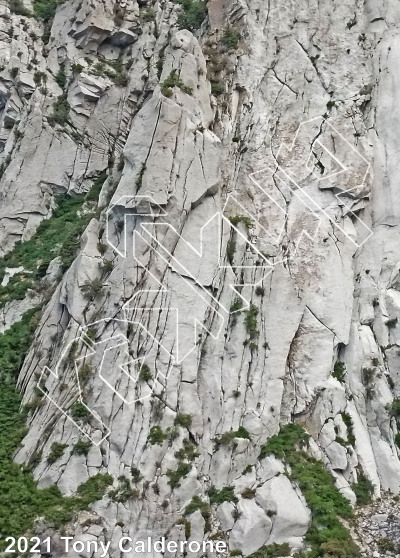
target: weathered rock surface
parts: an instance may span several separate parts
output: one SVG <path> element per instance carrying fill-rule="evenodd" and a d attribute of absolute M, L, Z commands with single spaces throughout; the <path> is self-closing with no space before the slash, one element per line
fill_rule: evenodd
<path fill-rule="evenodd" d="M 92 506 L 98 524 L 75 524 L 76 536 L 112 541 L 109 556 L 117 556 L 120 535 L 160 537 L 166 532 L 184 538 L 185 525 L 178 522 L 195 494 L 206 500 L 209 488 L 234 487 L 238 501 L 215 505 L 209 522 L 197 511 L 189 516 L 193 538 L 207 538 L 222 531 L 231 549 L 250 554 L 265 544 L 286 542 L 299 549 L 311 515 L 297 487 L 285 476 L 282 464 L 271 456 L 259 462 L 260 447 L 287 422 L 299 421 L 313 437 L 315 453 L 333 474 L 340 490 L 354 503 L 352 486 L 362 472 L 374 483 L 376 496 L 400 492 L 400 463 L 395 438 L 398 429 L 387 408 L 400 396 L 399 165 L 399 13 L 395 0 L 278 2 L 211 0 L 208 21 L 195 33 L 177 26 L 180 7 L 171 1 L 67 1 L 58 7 L 46 46 L 41 21 L 12 13 L 4 0 L 0 0 L 0 256 L 9 253 L 18 242 L 31 238 L 43 220 L 50 217 L 58 195 L 87 192 L 98 175 L 107 172 L 98 210 L 81 238 L 76 259 L 60 280 L 57 264 L 46 273 L 53 289 L 46 299 L 39 290 L 1 308 L 0 333 L 11 326 L 29 308 L 43 303 L 42 322 L 18 380 L 26 403 L 32 399 L 38 376 L 46 366 L 53 371 L 62 360 L 61 377 L 49 376 L 46 386 L 61 410 L 77 399 L 80 387 L 64 356 L 78 338 L 76 358 L 86 354 L 93 372 L 85 389 L 86 403 L 97 419 L 88 433 L 94 442 L 88 455 L 73 455 L 72 448 L 83 433 L 48 399 L 30 415 L 29 430 L 15 460 L 26 463 L 36 451 L 43 453 L 33 472 L 41 488 L 56 483 L 65 494 L 72 494 L 80 483 L 99 472 L 132 479 L 131 467 L 140 469 L 140 499 L 117 503 L 107 497 Z M 154 445 L 147 440 L 152 427 L 173 428 L 177 414 L 191 414 L 190 427 L 179 427 L 177 437 Z M 178 469 L 179 453 L 189 441 L 197 449 L 186 475 L 172 489 L 167 472 Z M 251 438 L 215 447 L 214 438 L 243 426 Z M 239 294 L 256 310 L 255 325 L 246 321 L 246 307 L 234 315 L 229 313 Z M 63 457 L 51 466 L 45 461 L 53 442 L 69 445 Z M 391 537 L 396 527 L 382 528 L 387 520 L 364 520 L 361 529 L 373 527 Z M 85 294 L 85 285 L 99 279 L 102 285 L 90 301 Z M 145 382 L 134 382 L 143 361 L 153 376 Z M 236 30 L 238 41 L 227 48 L 223 28 Z M 68 116 L 54 118 L 55 104 L 68 102 Z M 95 330 L 95 341 L 81 338 L 89 326 Z M 253 500 L 240 497 L 245 487 L 256 491 Z M 337 362 L 344 363 L 342 376 L 333 373 Z M 372 511 L 386 514 L 384 502 Z"/>

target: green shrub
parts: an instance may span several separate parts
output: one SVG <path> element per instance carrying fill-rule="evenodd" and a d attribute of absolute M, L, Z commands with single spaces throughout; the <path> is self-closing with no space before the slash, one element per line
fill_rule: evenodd
<path fill-rule="evenodd" d="M 209 504 L 201 499 L 200 497 L 196 495 L 192 499 L 188 505 L 185 510 L 185 515 L 189 515 L 193 513 L 198 510 L 199 510 L 202 516 L 206 520 L 211 517 L 211 508 Z"/>
<path fill-rule="evenodd" d="M 233 28 L 231 27 L 227 27 L 224 31 L 222 39 L 223 44 L 227 46 L 228 48 L 233 49 L 237 49 L 238 47 L 241 36 L 240 33 Z"/>
<path fill-rule="evenodd" d="M 311 546 L 310 558 L 320 556 L 322 552 L 321 545 L 332 539 L 347 541 L 351 540 L 349 532 L 340 521 L 338 516 L 349 519 L 352 515 L 352 510 L 349 502 L 338 490 L 331 475 L 325 468 L 323 463 L 310 456 L 302 449 L 308 442 L 309 436 L 301 426 L 294 424 L 283 426 L 278 435 L 272 436 L 261 449 L 260 458 L 272 454 L 286 462 L 290 467 L 289 478 L 297 483 L 312 513 L 311 525 L 305 537 L 305 542 Z"/>
<path fill-rule="evenodd" d="M 279 434 L 272 436 L 265 445 L 261 447 L 260 459 L 262 459 L 268 455 L 272 454 L 281 459 L 285 459 L 287 455 L 291 454 L 297 445 L 300 449 L 307 445 L 310 437 L 303 428 L 296 424 L 292 423 L 281 428 Z"/>
<path fill-rule="evenodd" d="M 350 445 L 354 445 L 355 443 L 355 438 L 353 425 L 353 421 L 351 417 L 348 413 L 342 413 L 341 416 L 343 421 L 347 428 L 347 444 Z"/>
<path fill-rule="evenodd" d="M 107 77 L 113 81 L 117 85 L 122 86 L 126 86 L 129 80 L 128 76 L 125 71 L 122 60 L 117 60 L 115 61 L 99 62 L 95 64 L 91 70 L 92 74 L 100 76 Z"/>
<path fill-rule="evenodd" d="M 187 29 L 193 31 L 200 28 L 202 23 L 205 19 L 207 14 L 206 7 L 206 0 L 173 0 L 177 3 L 182 7 L 182 11 L 178 18 L 178 26 L 182 29 Z"/>
<path fill-rule="evenodd" d="M 140 479 L 141 481 L 143 477 L 141 474 L 139 469 L 135 467 L 131 467 L 131 473 L 133 482 L 136 483 L 140 482 Z"/>
<path fill-rule="evenodd" d="M 219 490 L 214 487 L 210 488 L 207 493 L 209 497 L 211 505 L 218 505 L 224 502 L 231 502 L 235 503 L 238 502 L 238 498 L 234 495 L 234 486 L 226 486 Z"/>
<path fill-rule="evenodd" d="M 336 362 L 334 366 L 334 370 L 332 374 L 333 377 L 337 379 L 340 383 L 344 383 L 346 370 L 345 365 L 343 362 Z"/>
<path fill-rule="evenodd" d="M 87 280 L 81 288 L 82 292 L 83 292 L 86 299 L 93 301 L 98 298 L 102 295 L 104 289 L 104 285 L 100 278 L 95 278 L 92 280 Z"/>
<path fill-rule="evenodd" d="M 54 18 L 56 11 L 57 7 L 61 4 L 63 0 L 33 0 L 33 8 L 35 16 L 41 19 L 45 22 L 48 22 Z"/>
<path fill-rule="evenodd" d="M 47 119 L 50 125 L 58 124 L 62 126 L 65 125 L 68 120 L 70 110 L 70 106 L 66 94 L 62 94 L 53 104 L 53 111 L 51 115 Z"/>
<path fill-rule="evenodd" d="M 183 448 L 182 448 L 174 453 L 175 457 L 180 460 L 185 460 L 192 461 L 199 456 L 199 454 L 196 448 L 196 446 L 186 439 L 184 439 L 183 442 Z"/>
<path fill-rule="evenodd" d="M 384 553 L 388 552 L 392 552 L 395 550 L 395 546 L 393 542 L 388 538 L 386 537 L 382 537 L 384 538 L 379 538 L 376 542 L 378 548 L 380 552 Z"/>
<path fill-rule="evenodd" d="M 372 499 L 374 492 L 374 486 L 370 480 L 363 474 L 359 474 L 358 477 L 357 483 L 352 483 L 351 487 L 355 495 L 357 500 L 357 504 L 361 505 L 365 505 L 369 503 Z"/>
<path fill-rule="evenodd" d="M 154 9 L 153 8 L 149 8 L 140 11 L 140 16 L 141 21 L 146 22 L 148 22 L 155 21 L 156 17 L 156 13 Z"/>
<path fill-rule="evenodd" d="M 94 181 L 91 188 L 87 194 L 86 195 L 86 200 L 89 201 L 97 201 L 100 195 L 100 193 L 105 182 L 108 176 L 106 171 L 103 171 Z"/>
<path fill-rule="evenodd" d="M 224 93 L 225 92 L 225 88 L 224 83 L 220 80 L 214 77 L 210 77 L 209 82 L 210 80 L 211 88 L 211 92 L 214 96 L 218 96 Z"/>
<path fill-rule="evenodd" d="M 237 297 L 236 297 L 230 307 L 230 313 L 237 312 L 241 310 L 243 306 L 243 302 L 241 298 Z"/>
<path fill-rule="evenodd" d="M 178 75 L 176 70 L 172 70 L 170 74 L 164 81 L 160 83 L 161 91 L 164 96 L 168 96 L 164 94 L 167 90 L 171 90 L 173 87 L 177 87 L 181 89 L 185 93 L 192 96 L 192 88 L 184 84 L 184 83 Z"/>
<path fill-rule="evenodd" d="M 323 552 L 323 558 L 361 558 L 361 554 L 359 549 L 357 545 L 351 540 L 343 540 L 333 538 L 321 544 L 321 548 Z"/>
<path fill-rule="evenodd" d="M 72 519 L 77 511 L 87 509 L 92 502 L 102 498 L 108 485 L 112 483 L 112 477 L 108 475 L 96 475 L 78 487 L 78 496 L 63 497 L 56 485 L 45 489 L 38 489 L 30 470 L 39 462 L 40 454 L 32 454 L 30 468 L 13 462 L 13 456 L 26 432 L 26 410 L 21 408 L 21 396 L 15 387 L 19 370 L 32 341 L 40 315 L 36 308 L 25 313 L 21 320 L 0 336 L 0 470 L 1 488 L 0 511 L 0 532 L 15 537 L 26 535 L 32 529 L 34 521 L 41 516 L 55 528 Z M 0 551 L 5 549 L 3 537 L 0 541 Z M 57 446 L 56 451 L 59 456 L 60 450 Z"/>
<path fill-rule="evenodd" d="M 237 431 L 231 431 L 223 433 L 221 436 L 215 438 L 214 441 L 216 444 L 217 448 L 221 446 L 230 446 L 234 442 L 235 438 L 250 439 L 250 435 L 248 431 L 242 426 L 240 426 Z"/>
<path fill-rule="evenodd" d="M 163 430 L 158 426 L 153 426 L 150 430 L 148 437 L 148 442 L 152 445 L 162 445 L 162 444 L 165 440 L 167 438 L 167 434 L 163 432 Z"/>
<path fill-rule="evenodd" d="M 73 446 L 73 450 L 72 453 L 76 455 L 87 455 L 89 451 L 91 446 L 91 442 L 90 441 L 78 440 L 78 442 Z"/>
<path fill-rule="evenodd" d="M 234 216 L 229 218 L 229 219 L 232 224 L 237 227 L 238 223 L 243 223 L 247 229 L 249 229 L 255 226 L 251 218 L 248 217 L 243 215 L 238 215 Z"/>
<path fill-rule="evenodd" d="M 72 418 L 76 421 L 82 421 L 87 420 L 90 414 L 88 409 L 87 408 L 84 404 L 80 402 L 76 402 L 71 408 L 70 413 Z"/>
<path fill-rule="evenodd" d="M 63 89 L 65 88 L 67 80 L 66 75 L 65 68 L 65 64 L 61 64 L 57 74 L 56 73 L 55 79 L 56 83 Z"/>
<path fill-rule="evenodd" d="M 273 543 L 273 544 L 261 547 L 258 551 L 248 556 L 248 558 L 275 558 L 287 556 L 291 556 L 291 550 L 288 543 L 277 544 L 279 543 Z"/>
<path fill-rule="evenodd" d="M 139 380 L 142 382 L 146 382 L 150 381 L 153 377 L 153 376 L 149 367 L 147 364 L 143 364 L 140 370 L 139 375 Z"/>
<path fill-rule="evenodd" d="M 118 477 L 118 484 L 117 488 L 109 492 L 109 497 L 115 501 L 121 503 L 123 503 L 130 499 L 137 499 L 140 493 L 137 488 L 132 488 L 129 479 L 122 475 Z"/>
<path fill-rule="evenodd" d="M 180 413 L 175 417 L 174 424 L 177 426 L 181 426 L 181 427 L 189 429 L 192 423 L 192 418 L 190 414 L 184 414 Z"/>
<path fill-rule="evenodd" d="M 66 444 L 62 444 L 57 442 L 53 442 L 51 446 L 49 456 L 48 454 L 47 461 L 50 465 L 51 464 L 55 463 L 58 459 L 62 457 L 64 453 L 64 450 L 69 446 Z"/>
<path fill-rule="evenodd" d="M 258 335 L 259 334 L 259 330 L 257 328 L 257 318 L 259 311 L 255 306 L 251 305 L 249 309 L 246 312 L 245 320 L 245 325 L 247 333 L 250 335 L 250 339 L 252 339 Z"/>
<path fill-rule="evenodd" d="M 398 419 L 400 418 L 400 399 L 397 399 L 395 398 L 392 403 L 389 410 L 390 415 Z"/>
<path fill-rule="evenodd" d="M 176 470 L 167 469 L 166 474 L 169 478 L 168 483 L 172 488 L 175 488 L 181 486 L 180 482 L 182 478 L 185 478 L 192 468 L 192 464 L 180 461 Z"/>

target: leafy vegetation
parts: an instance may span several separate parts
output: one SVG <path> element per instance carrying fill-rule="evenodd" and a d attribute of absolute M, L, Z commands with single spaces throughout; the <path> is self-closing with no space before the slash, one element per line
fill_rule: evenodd
<path fill-rule="evenodd" d="M 167 438 L 167 434 L 162 430 L 160 426 L 153 426 L 150 430 L 148 437 L 148 442 L 152 445 L 162 445 L 162 444 L 165 440 Z"/>
<path fill-rule="evenodd" d="M 140 493 L 138 489 L 131 486 L 130 480 L 122 475 L 118 477 L 118 485 L 116 489 L 109 491 L 110 498 L 117 502 L 121 503 L 125 502 L 130 499 L 134 499 L 138 497 Z"/>
<path fill-rule="evenodd" d="M 361 558 L 361 554 L 359 549 L 357 545 L 351 540 L 330 539 L 321 545 L 321 549 L 323 553 L 323 558 Z"/>
<path fill-rule="evenodd" d="M 72 453 L 76 455 L 87 455 L 89 451 L 91 446 L 91 442 L 90 441 L 78 440 L 78 442 L 74 445 Z"/>
<path fill-rule="evenodd" d="M 246 330 L 250 337 L 250 339 L 254 339 L 259 333 L 259 331 L 257 328 L 257 317 L 259 312 L 257 308 L 253 305 L 251 305 L 249 309 L 246 312 L 245 321 L 244 319 Z"/>
<path fill-rule="evenodd" d="M 211 505 L 218 505 L 224 502 L 231 502 L 235 503 L 238 502 L 238 498 L 234 495 L 234 486 L 226 486 L 219 490 L 214 487 L 210 488 L 207 493 L 209 497 Z"/>
<path fill-rule="evenodd" d="M 139 375 L 139 380 L 142 382 L 146 382 L 150 381 L 153 377 L 153 376 L 149 367 L 147 364 L 143 364 L 140 370 Z"/>
<path fill-rule="evenodd" d="M 103 292 L 104 288 L 104 284 L 100 278 L 95 278 L 92 280 L 87 280 L 81 287 L 82 292 L 83 292 L 86 299 L 90 301 L 93 301 L 101 296 Z"/>
<path fill-rule="evenodd" d="M 332 376 L 340 382 L 340 383 L 344 383 L 344 381 L 346 370 L 345 366 L 343 362 L 336 362 L 334 366 L 334 370 L 332 374 Z"/>
<path fill-rule="evenodd" d="M 167 469 L 166 474 L 169 479 L 168 484 L 173 488 L 181 486 L 180 482 L 182 478 L 185 478 L 192 468 L 192 464 L 182 461 L 180 461 L 176 470 Z"/>
<path fill-rule="evenodd" d="M 190 414 L 184 414 L 180 413 L 175 417 L 174 424 L 177 426 L 181 426 L 181 427 L 189 429 L 192 423 L 192 418 Z"/>
<path fill-rule="evenodd" d="M 91 73 L 100 76 L 107 77 L 113 81 L 116 85 L 121 86 L 125 86 L 128 84 L 129 80 L 128 76 L 125 70 L 122 60 L 119 59 L 115 61 L 97 62 L 91 69 Z"/>
<path fill-rule="evenodd" d="M 187 29 L 193 31 L 200 28 L 202 24 L 206 17 L 207 12 L 206 9 L 206 0 L 173 0 L 182 7 L 181 13 L 178 18 L 178 26 L 182 29 Z"/>
<path fill-rule="evenodd" d="M 28 289 L 35 288 L 35 281 L 44 276 L 50 263 L 55 257 L 60 256 L 63 268 L 67 269 L 73 261 L 79 238 L 93 214 L 89 212 L 84 215 L 80 213 L 83 204 L 86 200 L 85 194 L 73 197 L 65 195 L 57 198 L 57 206 L 50 219 L 42 221 L 35 233 L 30 239 L 22 243 L 17 243 L 12 251 L 0 260 L 0 283 L 4 276 L 6 268 L 16 268 L 23 267 L 25 271 L 15 274 L 6 286 L 0 288 L 0 307 L 10 300 L 16 300 L 25 298 Z"/>
<path fill-rule="evenodd" d="M 55 80 L 58 85 L 63 89 L 64 89 L 67 82 L 67 80 L 65 68 L 65 64 L 61 64 L 58 72 L 55 77 Z"/>
<path fill-rule="evenodd" d="M 373 496 L 374 492 L 374 487 L 371 481 L 363 474 L 359 474 L 357 483 L 352 483 L 351 487 L 355 495 L 357 500 L 357 504 L 364 505 L 370 502 Z"/>
<path fill-rule="evenodd" d="M 236 50 L 238 47 L 241 36 L 239 32 L 237 31 L 232 27 L 227 27 L 224 31 L 222 39 L 223 44 L 229 48 L 232 49 Z"/>
<path fill-rule="evenodd" d="M 197 451 L 196 446 L 186 439 L 184 439 L 183 442 L 183 447 L 177 451 L 174 454 L 177 459 L 181 460 L 185 460 L 192 461 L 197 457 L 200 455 Z"/>
<path fill-rule="evenodd" d="M 70 413 L 72 418 L 76 421 L 83 421 L 88 418 L 89 414 L 90 414 L 89 411 L 86 406 L 82 403 L 78 401 L 71 408 Z"/>
<path fill-rule="evenodd" d="M 232 444 L 236 438 L 250 439 L 250 435 L 248 431 L 242 426 L 240 426 L 237 431 L 231 431 L 223 433 L 221 436 L 215 438 L 214 441 L 216 444 L 217 448 L 221 446 L 228 446 Z"/>
<path fill-rule="evenodd" d="M 395 398 L 392 403 L 389 409 L 389 411 L 390 415 L 396 418 L 396 420 L 400 419 L 400 399 Z"/>
<path fill-rule="evenodd" d="M 43 20 L 45 22 L 50 22 L 54 18 L 56 11 L 57 7 L 61 4 L 63 0 L 33 0 L 33 10 L 36 17 Z"/>
<path fill-rule="evenodd" d="M 291 556 L 291 550 L 288 543 L 277 544 L 279 543 L 273 543 L 273 544 L 262 547 L 254 553 L 248 556 L 248 558 L 275 558 L 287 556 Z"/>
<path fill-rule="evenodd" d="M 237 312 L 241 310 L 243 306 L 243 302 L 241 298 L 237 297 L 236 297 L 230 307 L 230 313 Z"/>
<path fill-rule="evenodd" d="M 339 558 L 348 554 L 343 553 L 332 553 L 336 547 L 352 549 L 353 554 L 348 555 L 352 558 L 356 558 L 358 550 L 352 541 L 349 532 L 338 518 L 350 518 L 352 514 L 350 503 L 338 490 L 331 475 L 325 468 L 323 463 L 308 455 L 303 449 L 308 444 L 309 436 L 302 427 L 296 424 L 290 424 L 283 427 L 278 435 L 272 436 L 261 449 L 260 458 L 272 454 L 286 462 L 290 467 L 289 479 L 296 481 L 312 513 L 311 524 L 305 538 L 305 542 L 310 546 L 310 550 L 302 554 L 301 557 L 314 558 L 319 556 Z"/>
<path fill-rule="evenodd" d="M 62 457 L 64 453 L 64 451 L 68 446 L 67 444 L 63 444 L 56 442 L 54 442 L 51 446 L 49 456 L 48 454 L 47 461 L 50 465 L 51 464 L 55 463 L 58 459 Z"/>
<path fill-rule="evenodd" d="M 204 519 L 208 520 L 211 516 L 211 508 L 209 504 L 201 499 L 200 497 L 196 495 L 192 499 L 188 505 L 185 510 L 185 515 L 189 515 L 193 513 L 198 510 L 199 510 Z"/>
<path fill-rule="evenodd" d="M 355 438 L 353 425 L 353 421 L 350 415 L 349 414 L 345 412 L 341 414 L 342 419 L 347 428 L 347 444 L 350 445 L 354 445 L 355 443 Z"/>
<path fill-rule="evenodd" d="M 21 320 L 0 336 L 0 487 L 2 496 L 0 500 L 0 533 L 15 537 L 26 534 L 31 528 L 36 517 L 42 516 L 56 528 L 72 518 L 77 511 L 87 509 L 91 503 L 103 497 L 107 488 L 112 482 L 111 475 L 96 475 L 78 487 L 78 495 L 64 498 L 58 488 L 54 486 L 44 489 L 38 489 L 31 473 L 30 467 L 14 463 L 12 458 L 26 432 L 25 424 L 27 415 L 27 408 L 21 408 L 21 396 L 15 388 L 18 373 L 31 343 L 40 315 L 36 308 L 25 313 Z M 60 456 L 62 444 L 54 443 L 51 448 L 51 459 Z M 36 457 L 32 455 L 31 466 L 41 457 L 38 453 Z M 3 539 L 0 543 L 0 550 L 4 549 Z"/>
<path fill-rule="evenodd" d="M 177 73 L 177 70 L 172 70 L 170 74 L 164 81 L 160 83 L 161 91 L 164 96 L 170 97 L 172 94 L 172 88 L 177 87 L 187 94 L 192 96 L 192 88 L 184 83 Z"/>
<path fill-rule="evenodd" d="M 254 225 L 252 219 L 246 216 L 242 215 L 238 215 L 234 216 L 229 218 L 229 219 L 231 223 L 235 226 L 236 226 L 240 223 L 244 224 L 246 228 L 251 229 Z"/>
<path fill-rule="evenodd" d="M 53 104 L 53 111 L 51 115 L 46 118 L 51 126 L 55 124 L 60 124 L 58 125 L 64 126 L 68 120 L 70 109 L 70 105 L 67 99 L 66 94 L 62 94 L 64 95 L 59 96 Z"/>
<path fill-rule="evenodd" d="M 381 537 L 383 538 L 379 538 L 376 542 L 378 548 L 380 552 L 385 553 L 387 552 L 391 552 L 395 551 L 395 546 L 394 544 L 390 539 L 386 537 Z"/>

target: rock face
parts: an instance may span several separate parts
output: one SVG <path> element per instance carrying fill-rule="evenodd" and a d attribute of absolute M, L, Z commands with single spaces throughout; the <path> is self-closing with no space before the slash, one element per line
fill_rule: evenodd
<path fill-rule="evenodd" d="M 353 486 L 363 474 L 373 483 L 376 495 L 400 491 L 400 464 L 396 442 L 397 424 L 390 409 L 400 396 L 400 272 L 399 138 L 398 29 L 400 17 L 395 0 L 271 2 L 212 0 L 203 24 L 182 23 L 183 7 L 170 1 L 65 0 L 46 23 L 0 0 L 0 251 L 2 258 L 33 237 L 44 220 L 51 219 L 60 195 L 80 195 L 100 184 L 97 207 L 83 231 L 68 270 L 55 258 L 28 293 L 2 304 L 0 332 L 7 331 L 30 308 L 42 305 L 42 319 L 17 381 L 26 402 L 31 401 L 40 377 L 47 396 L 29 416 L 29 429 L 14 459 L 23 464 L 40 454 L 33 471 L 40 488 L 57 484 L 65 495 L 74 494 L 79 484 L 100 472 L 133 481 L 138 468 L 140 499 L 114 500 L 108 496 L 91 506 L 97 522 L 75 525 L 77 539 L 112 541 L 108 556 L 117 556 L 120 536 L 185 538 L 183 515 L 190 524 L 193 541 L 222 533 L 230 549 L 249 555 L 264 545 L 286 542 L 299 549 L 310 522 L 310 511 L 302 494 L 280 461 L 270 457 L 259 461 L 260 447 L 286 423 L 299 422 L 312 437 L 311 452 L 331 472 L 340 491 L 354 503 Z M 185 509 L 196 494 L 206 502 L 210 488 L 232 487 L 234 498 L 214 504 L 211 519 L 198 510 L 185 516 Z M 71 409 L 78 399 L 91 411 L 88 425 L 74 419 Z M 54 442 L 67 445 L 63 456 L 51 465 L 47 458 Z M 72 450 L 84 434 L 92 443 L 85 455 Z M 170 475 L 184 462 L 188 467 L 174 487 Z M 246 433 L 219 444 L 215 440 L 242 427 Z M 75 369 L 84 359 L 90 373 L 84 383 Z M 245 489 L 255 492 L 251 498 L 241 497 Z"/>

